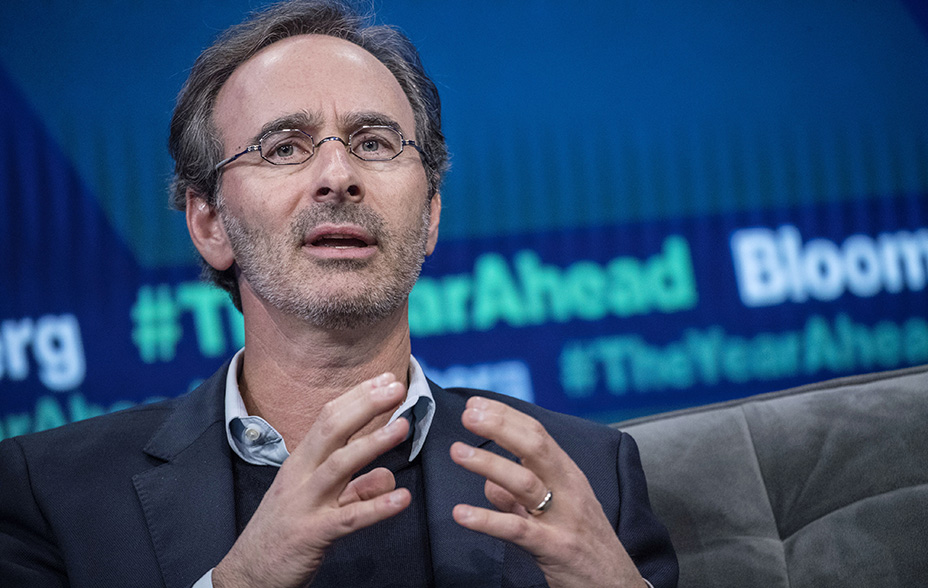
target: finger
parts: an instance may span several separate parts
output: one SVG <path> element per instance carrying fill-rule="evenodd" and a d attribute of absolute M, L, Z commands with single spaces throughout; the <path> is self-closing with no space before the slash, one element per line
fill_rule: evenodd
<path fill-rule="evenodd" d="M 395 478 L 393 474 L 389 469 L 380 467 L 373 470 L 351 481 L 339 497 L 338 504 L 342 506 L 355 502 L 371 499 L 391 491 L 395 489 Z"/>
<path fill-rule="evenodd" d="M 452 511 L 453 519 L 460 525 L 473 531 L 489 535 L 517 545 L 533 556 L 551 586 L 640 586 L 645 585 L 634 564 L 612 528 L 608 525 L 600 532 L 584 527 L 574 532 L 567 532 L 548 523 L 544 517 L 538 518 L 494 511 L 460 503 Z"/>
<path fill-rule="evenodd" d="M 323 539 L 329 542 L 394 516 L 410 505 L 411 501 L 411 495 L 408 489 L 400 488 L 372 499 L 355 502 L 340 508 L 329 510 L 326 516 L 329 520 L 322 523 L 320 527 L 324 535 Z"/>
<path fill-rule="evenodd" d="M 320 464 L 313 473 L 312 482 L 306 493 L 307 499 L 338 499 L 349 483 L 353 475 L 380 455 L 398 445 L 407 437 L 410 422 L 402 417 L 389 425 L 352 440 L 345 446 L 337 449 Z"/>
<path fill-rule="evenodd" d="M 572 460 L 560 447 L 537 420 L 505 404 L 482 397 L 470 397 L 462 416 L 462 424 L 471 432 L 493 441 L 519 458 L 522 464 L 534 472 L 542 480 L 550 482 L 568 475 L 575 475 L 579 470 Z M 539 492 L 537 498 L 544 495 Z"/>
<path fill-rule="evenodd" d="M 502 512 L 509 512 L 522 515 L 527 514 L 525 507 L 519 503 L 513 495 L 505 489 L 489 480 L 485 482 L 484 494 L 493 506 Z"/>
<path fill-rule="evenodd" d="M 495 537 L 515 544 L 532 553 L 537 553 L 542 545 L 543 531 L 536 521 L 529 517 L 519 516 L 515 514 L 500 512 L 464 504 L 457 504 L 452 511 L 453 518 L 458 524 L 468 529 Z"/>
<path fill-rule="evenodd" d="M 457 442 L 452 445 L 451 454 L 452 460 L 466 469 L 485 478 L 513 496 L 515 501 L 527 508 L 531 508 L 538 504 L 543 499 L 547 492 L 547 488 L 544 482 L 532 471 L 526 467 L 511 460 L 482 449 L 478 449 L 461 442 Z M 501 510 L 511 510 L 505 507 Z"/>
<path fill-rule="evenodd" d="M 376 417 L 395 409 L 405 397 L 406 387 L 391 374 L 387 373 L 362 383 L 329 402 L 325 405 L 307 434 L 288 459 L 293 459 L 311 471 L 324 461 L 336 450 L 346 445 L 349 439 L 370 423 Z"/>

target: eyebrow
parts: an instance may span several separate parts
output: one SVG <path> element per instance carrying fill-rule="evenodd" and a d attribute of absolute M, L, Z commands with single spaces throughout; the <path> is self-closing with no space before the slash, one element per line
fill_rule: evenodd
<path fill-rule="evenodd" d="M 250 144 L 257 144 L 264 135 L 270 132 L 286 129 L 299 129 L 309 133 L 310 129 L 315 129 L 323 126 L 323 117 L 318 113 L 311 113 L 302 111 L 283 115 L 264 124 L 255 136 L 250 139 Z M 376 111 L 362 111 L 349 113 L 340 117 L 339 126 L 350 133 L 363 126 L 386 126 L 398 131 L 405 136 L 398 122 L 387 115 Z"/>
<path fill-rule="evenodd" d="M 343 128 L 351 132 L 363 126 L 386 126 L 402 133 L 401 127 L 397 121 L 382 113 L 374 111 L 352 112 L 341 118 L 340 125 Z"/>
<path fill-rule="evenodd" d="M 265 123 L 254 137 L 250 141 L 251 144 L 257 144 L 264 135 L 270 132 L 286 129 L 308 129 L 317 127 L 322 124 L 322 116 L 316 113 L 312 114 L 305 112 L 298 112 L 284 115 Z"/>

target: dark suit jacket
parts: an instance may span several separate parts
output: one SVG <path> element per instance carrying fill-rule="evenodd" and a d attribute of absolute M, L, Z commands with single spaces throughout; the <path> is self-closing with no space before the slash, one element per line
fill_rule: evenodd
<path fill-rule="evenodd" d="M 187 587 L 220 561 L 236 539 L 231 454 L 224 429 L 223 399 L 227 364 L 198 389 L 180 398 L 127 410 L 0 443 L 0 584 L 3 588 L 68 586 L 77 587 Z M 487 587 L 544 585 L 544 577 L 528 555 L 516 547 L 458 526 L 451 517 L 451 509 L 460 502 L 486 506 L 482 479 L 453 464 L 448 453 L 452 441 L 461 440 L 504 454 L 501 448 L 466 431 L 459 421 L 467 398 L 477 391 L 458 389 L 444 390 L 432 384 L 437 410 L 422 457 L 433 568 L 437 586 Z M 513 405 L 539 419 L 587 475 L 619 537 L 643 573 L 657 587 L 676 586 L 676 561 L 666 530 L 652 515 L 636 446 L 630 437 L 614 430 L 491 393 L 478 392 Z"/>

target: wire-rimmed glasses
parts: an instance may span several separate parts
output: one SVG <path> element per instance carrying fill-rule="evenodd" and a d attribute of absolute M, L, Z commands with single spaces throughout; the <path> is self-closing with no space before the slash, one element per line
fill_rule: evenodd
<path fill-rule="evenodd" d="M 350 134 L 347 141 L 337 136 L 326 137 L 317 142 L 310 135 L 299 129 L 284 129 L 271 131 L 263 135 L 257 143 L 232 156 L 221 161 L 214 166 L 214 172 L 242 156 L 256 150 L 266 162 L 276 165 L 299 165 L 309 160 L 319 146 L 328 141 L 340 141 L 351 154 L 365 161 L 391 161 L 402 153 L 406 145 L 412 146 L 421 154 L 423 149 L 413 140 L 406 140 L 400 131 L 392 127 L 376 125 L 374 126 L 362 126 Z"/>

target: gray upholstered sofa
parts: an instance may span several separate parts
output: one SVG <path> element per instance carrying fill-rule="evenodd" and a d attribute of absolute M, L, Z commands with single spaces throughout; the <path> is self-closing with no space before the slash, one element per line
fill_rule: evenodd
<path fill-rule="evenodd" d="M 628 421 L 616 425 L 632 434 L 639 444 L 654 509 L 668 526 L 680 559 L 680 588 L 745 587 L 776 588 L 928 587 L 928 366 L 897 371 L 852 377 L 749 398 Z"/>

